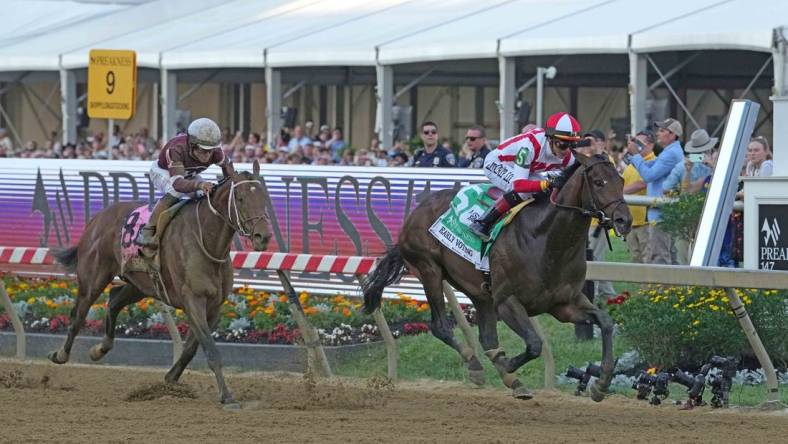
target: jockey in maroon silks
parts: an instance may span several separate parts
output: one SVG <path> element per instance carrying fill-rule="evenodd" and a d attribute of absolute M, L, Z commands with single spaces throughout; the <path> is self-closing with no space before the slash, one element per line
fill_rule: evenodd
<path fill-rule="evenodd" d="M 580 139 L 580 126 L 576 119 L 567 113 L 562 112 L 551 115 L 548 119 L 544 128 L 535 128 L 506 140 L 486 156 L 484 166 L 484 173 L 497 188 L 503 190 L 505 194 L 478 219 L 471 224 L 470 229 L 484 241 L 489 241 L 491 228 L 507 211 L 534 193 L 545 191 L 556 183 L 560 177 L 562 169 L 574 163 L 574 157 L 571 150 Z"/>
<path fill-rule="evenodd" d="M 197 196 L 210 193 L 214 184 L 204 180 L 198 175 L 213 164 L 219 165 L 226 178 L 233 170 L 230 159 L 225 156 L 220 146 L 221 138 L 221 130 L 215 122 L 207 118 L 200 118 L 193 121 L 189 126 L 186 134 L 179 134 L 168 141 L 161 151 L 159 158 L 151 167 L 150 172 L 151 180 L 157 190 L 165 193 L 155 206 L 146 225 L 142 228 L 136 241 L 138 245 L 155 249 L 157 245 L 155 236 L 157 222 L 160 214 L 179 201 L 182 196 L 187 195 Z"/>

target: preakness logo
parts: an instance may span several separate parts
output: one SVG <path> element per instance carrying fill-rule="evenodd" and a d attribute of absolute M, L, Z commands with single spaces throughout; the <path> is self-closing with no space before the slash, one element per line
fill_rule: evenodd
<path fill-rule="evenodd" d="M 763 227 L 762 225 L 761 231 L 764 235 L 764 246 L 768 248 L 771 239 L 773 246 L 777 246 L 779 238 L 781 231 L 778 222 L 776 218 L 772 218 L 772 222 L 770 225 L 768 218 L 764 218 Z"/>

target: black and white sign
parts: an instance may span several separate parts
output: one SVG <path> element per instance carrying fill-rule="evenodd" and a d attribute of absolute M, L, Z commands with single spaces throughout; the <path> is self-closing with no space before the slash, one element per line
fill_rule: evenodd
<path fill-rule="evenodd" d="M 759 269 L 768 270 L 788 270 L 788 233 L 784 233 L 784 229 L 788 229 L 788 205 L 759 205 L 758 216 L 759 232 L 758 241 Z"/>

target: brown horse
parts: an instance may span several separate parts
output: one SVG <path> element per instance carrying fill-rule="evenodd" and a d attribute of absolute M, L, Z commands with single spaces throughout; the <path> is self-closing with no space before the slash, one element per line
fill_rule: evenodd
<path fill-rule="evenodd" d="M 188 202 L 172 220 L 160 240 L 160 275 L 170 300 L 165 302 L 174 307 L 183 309 L 188 318 L 190 329 L 182 354 L 166 375 L 166 382 L 176 382 L 201 345 L 216 377 L 222 404 L 235 404 L 222 375 L 221 358 L 211 333 L 219 318 L 220 307 L 233 288 L 233 272 L 229 254 L 232 240 L 236 232 L 249 238 L 257 251 L 265 250 L 271 237 L 270 222 L 266 209 L 270 198 L 259 177 L 259 163 L 255 161 L 252 172 L 233 173 L 220 181 L 208 197 Z M 48 355 L 51 361 L 60 364 L 67 362 L 75 338 L 83 324 L 90 307 L 104 290 L 121 271 L 121 232 L 128 216 L 140 203 L 124 202 L 115 204 L 101 211 L 89 222 L 77 246 L 53 252 L 55 259 L 77 275 L 78 291 L 67 338 L 61 349 Z M 157 295 L 148 273 L 131 271 L 120 277 L 126 284 L 112 289 L 109 298 L 109 308 L 105 322 L 106 333 L 102 341 L 90 350 L 92 360 L 101 359 L 113 346 L 116 317 L 122 309 L 148 295 Z"/>
<path fill-rule="evenodd" d="M 586 247 L 591 218 L 596 217 L 607 227 L 613 226 L 619 234 L 627 234 L 631 228 L 631 215 L 623 200 L 623 180 L 606 157 L 576 155 L 577 162 L 564 171 L 565 183 L 551 198 L 541 195 L 516 215 L 512 223 L 502 231 L 490 252 L 490 285 L 485 284 L 484 275 L 469 262 L 442 246 L 428 231 L 433 222 L 448 209 L 456 190 L 444 190 L 434 193 L 414 210 L 404 222 L 396 245 L 390 249 L 374 271 L 362 285 L 366 310 L 371 311 L 380 306 L 383 289 L 397 280 L 407 269 L 422 282 L 431 311 L 431 331 L 438 338 L 459 352 L 467 364 L 471 381 L 483 384 L 482 366 L 471 348 L 455 340 L 451 326 L 446 318 L 442 286 L 444 280 L 469 297 L 477 310 L 480 343 L 507 386 L 512 388 L 514 397 L 527 399 L 533 396 L 513 374 L 517 369 L 541 354 L 542 342 L 528 318 L 547 312 L 562 322 L 594 322 L 601 328 L 603 343 L 602 375 L 591 389 L 593 400 L 601 401 L 610 384 L 613 367 L 612 335 L 613 323 L 608 314 L 591 303 L 581 291 L 586 275 Z M 496 325 L 499 318 L 525 341 L 526 350 L 510 360 L 499 347 Z"/>

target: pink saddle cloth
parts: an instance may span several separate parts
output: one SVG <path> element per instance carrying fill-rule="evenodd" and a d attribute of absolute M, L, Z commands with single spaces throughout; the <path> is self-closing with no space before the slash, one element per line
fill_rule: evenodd
<path fill-rule="evenodd" d="M 120 242 L 121 240 L 121 268 L 125 269 L 128 262 L 136 258 L 140 258 L 140 247 L 134 243 L 140 231 L 150 218 L 151 212 L 147 204 L 134 209 L 127 217 L 121 231 Z"/>

